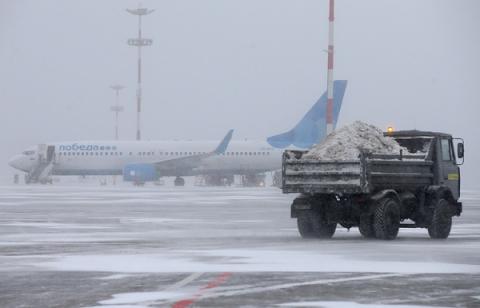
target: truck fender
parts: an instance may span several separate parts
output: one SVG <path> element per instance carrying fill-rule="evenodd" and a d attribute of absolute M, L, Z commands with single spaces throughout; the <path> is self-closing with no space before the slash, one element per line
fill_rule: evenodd
<path fill-rule="evenodd" d="M 381 191 L 380 191 L 370 197 L 370 198 L 373 204 L 374 203 L 386 197 L 388 197 L 392 198 L 396 200 L 399 206 L 401 205 L 401 201 L 396 191 L 392 189 L 386 189 Z"/>
<path fill-rule="evenodd" d="M 453 195 L 448 187 L 439 185 L 432 185 L 427 188 L 427 195 L 431 197 L 437 198 L 443 198 L 453 204 L 457 202 L 454 200 Z"/>
<path fill-rule="evenodd" d="M 432 202 L 432 199 L 437 200 L 441 198 L 445 199 L 451 204 L 453 208 L 452 209 L 454 213 L 455 216 L 459 216 L 462 212 L 462 203 L 455 200 L 451 191 L 448 187 L 440 185 L 433 185 L 429 187 L 428 187 L 426 192 L 429 200 L 427 204 L 436 204 L 436 202 Z"/>
<path fill-rule="evenodd" d="M 311 199 L 306 196 L 301 196 L 299 197 L 295 198 L 291 206 L 291 218 L 296 218 L 299 216 L 297 215 L 299 211 L 307 211 L 312 209 L 313 208 L 312 204 Z"/>

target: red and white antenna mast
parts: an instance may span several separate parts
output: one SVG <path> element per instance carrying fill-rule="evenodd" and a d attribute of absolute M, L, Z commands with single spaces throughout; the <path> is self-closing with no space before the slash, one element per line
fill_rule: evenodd
<path fill-rule="evenodd" d="M 334 55 L 334 0 L 329 0 L 329 25 L 328 48 L 328 62 L 327 85 L 327 109 L 326 111 L 327 135 L 333 132 L 334 125 L 333 120 L 333 77 Z"/>

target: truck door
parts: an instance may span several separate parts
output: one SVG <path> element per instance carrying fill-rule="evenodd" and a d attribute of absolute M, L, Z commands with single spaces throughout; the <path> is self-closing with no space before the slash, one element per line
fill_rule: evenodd
<path fill-rule="evenodd" d="M 453 144 L 451 138 L 444 137 L 440 139 L 440 157 L 440 185 L 444 185 L 450 188 L 454 198 L 457 199 L 460 197 L 460 171 L 458 166 L 456 165 L 455 156 L 453 149 Z"/>

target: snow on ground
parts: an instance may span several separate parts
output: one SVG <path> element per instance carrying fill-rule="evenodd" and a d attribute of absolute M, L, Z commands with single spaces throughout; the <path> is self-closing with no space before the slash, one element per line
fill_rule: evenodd
<path fill-rule="evenodd" d="M 53 270 L 72 271 L 90 271 L 136 273 L 203 272 L 335 272 L 405 273 L 412 274 L 437 273 L 480 273 L 480 265 L 471 265 L 443 263 L 433 261 L 415 262 L 411 261 L 407 262 L 388 260 L 365 260 L 363 255 L 358 258 L 353 255 L 349 256 L 341 254 L 335 255 L 325 254 L 317 250 L 309 251 L 269 250 L 256 248 L 252 249 L 193 251 L 171 253 L 132 255 L 125 254 L 119 255 L 101 255 L 53 256 L 54 260 L 43 262 L 35 262 L 30 265 Z"/>
<path fill-rule="evenodd" d="M 0 272 L 0 307 L 27 306 L 41 298 L 47 303 L 43 306 L 62 306 L 76 299 L 85 307 L 164 307 L 178 299 L 187 298 L 220 273 L 227 272 L 232 274 L 230 281 L 201 297 L 200 307 L 211 307 L 220 302 L 216 307 L 229 307 L 242 300 L 251 299 L 250 307 L 263 307 L 257 304 L 269 300 L 268 308 L 280 304 L 287 306 L 341 307 L 339 301 L 347 301 L 348 307 L 371 308 L 373 304 L 411 304 L 430 305 L 439 295 L 426 287 L 446 283 L 450 290 L 448 298 L 473 306 L 480 303 L 480 284 L 475 277 L 480 277 L 480 190 L 463 191 L 464 212 L 461 217 L 455 218 L 450 238 L 446 240 L 430 240 L 425 229 L 402 229 L 396 241 L 364 240 L 355 227 L 350 230 L 339 228 L 332 240 L 302 240 L 298 234 L 295 220 L 290 218 L 290 205 L 295 195 L 284 195 L 276 188 L 245 188 L 147 187 L 139 188 L 30 186 L 26 187 L 0 187 Z M 331 285 L 345 286 L 357 282 L 371 290 L 366 296 L 341 295 Z M 400 298 L 397 281 L 402 281 L 402 290 L 413 284 L 411 302 L 394 302 Z M 82 289 L 66 297 L 65 286 L 73 281 L 73 290 Z M 26 296 L 18 297 L 18 285 L 25 285 Z M 382 293 L 375 293 L 377 281 L 382 281 Z M 381 300 L 386 291 L 392 299 L 389 303 Z M 465 283 L 467 287 L 455 293 L 458 283 Z M 101 289 L 101 293 L 91 293 L 91 286 Z M 330 289 L 330 297 L 317 291 Z M 49 287 L 48 297 L 42 291 Z M 77 294 L 88 294 L 87 300 Z"/>
<path fill-rule="evenodd" d="M 127 293 L 115 294 L 112 299 L 104 300 L 99 302 L 99 304 L 104 305 L 117 305 L 134 304 L 154 301 L 167 299 L 170 300 L 180 299 L 185 295 L 184 293 L 159 291 L 160 292 L 137 292 Z"/>
<path fill-rule="evenodd" d="M 283 307 L 309 307 L 332 308 L 429 308 L 428 306 L 408 305 L 394 305 L 372 304 L 363 304 L 352 302 L 336 302 L 318 301 L 313 302 L 300 302 L 279 304 L 278 306 Z M 434 308 L 443 308 L 438 306 Z"/>
<path fill-rule="evenodd" d="M 359 121 L 355 122 L 338 129 L 327 137 L 324 141 L 313 148 L 303 157 L 328 160 L 357 160 L 361 151 L 368 153 L 383 154 L 400 154 L 401 149 L 404 154 L 408 154 L 408 150 L 397 143 L 393 138 L 384 136 L 382 130 L 372 125 Z"/>

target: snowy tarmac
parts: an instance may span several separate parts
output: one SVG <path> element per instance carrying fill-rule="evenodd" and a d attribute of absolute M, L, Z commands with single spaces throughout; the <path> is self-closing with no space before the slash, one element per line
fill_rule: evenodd
<path fill-rule="evenodd" d="M 290 219 L 290 204 L 295 195 L 284 195 L 276 188 L 143 187 L 49 186 L 2 186 L 0 192 L 0 307 L 176 307 L 342 307 L 365 308 L 406 307 L 480 307 L 480 190 L 463 191 L 464 212 L 461 217 L 455 218 L 451 236 L 448 240 L 430 240 L 425 229 L 401 229 L 398 240 L 392 241 L 364 240 L 355 227 L 349 231 L 339 227 L 332 240 L 303 240 L 298 236 L 295 219 Z"/>

